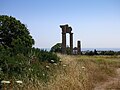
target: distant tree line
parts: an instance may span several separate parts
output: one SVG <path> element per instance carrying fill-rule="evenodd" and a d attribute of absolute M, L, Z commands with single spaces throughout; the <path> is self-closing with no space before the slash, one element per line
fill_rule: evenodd
<path fill-rule="evenodd" d="M 110 51 L 112 50 L 106 51 L 97 51 L 96 49 L 93 51 L 86 51 L 83 53 L 81 54 L 86 55 L 120 55 L 120 51 Z"/>
<path fill-rule="evenodd" d="M 92 51 L 87 50 L 89 51 L 82 51 L 81 54 L 84 55 L 92 55 L 90 56 L 95 55 L 120 55 L 120 51 L 110 51 L 112 50 L 106 51 L 98 51 L 95 49 Z M 50 51 L 50 52 L 61 53 L 62 51 L 62 43 L 58 43 L 53 46 L 52 47 Z M 66 54 L 68 54 L 69 56 L 70 52 L 70 47 L 68 45 L 66 48 Z"/>

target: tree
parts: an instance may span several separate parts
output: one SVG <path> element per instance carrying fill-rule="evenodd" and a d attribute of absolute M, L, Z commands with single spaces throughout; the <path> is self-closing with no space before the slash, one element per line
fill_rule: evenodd
<path fill-rule="evenodd" d="M 98 50 L 94 49 L 94 55 L 98 55 L 97 51 Z"/>
<path fill-rule="evenodd" d="M 31 48 L 34 43 L 34 40 L 33 40 L 31 35 L 30 34 L 26 26 L 20 22 L 21 21 L 15 19 L 14 17 L 5 15 L 0 15 L 0 45 L 4 46 L 4 48 L 12 48 L 10 49 L 14 52 L 22 50 L 24 51 L 26 48 Z"/>
<path fill-rule="evenodd" d="M 89 51 L 89 50 L 84 54 L 86 55 L 90 55 L 90 56 L 94 55 L 94 52 L 93 51 Z"/>
<path fill-rule="evenodd" d="M 50 51 L 53 52 L 57 52 L 61 53 L 62 51 L 62 44 L 60 43 L 55 44 L 53 47 L 52 47 Z"/>
<path fill-rule="evenodd" d="M 71 53 L 70 48 L 67 44 L 66 51 L 66 52 L 69 56 Z"/>

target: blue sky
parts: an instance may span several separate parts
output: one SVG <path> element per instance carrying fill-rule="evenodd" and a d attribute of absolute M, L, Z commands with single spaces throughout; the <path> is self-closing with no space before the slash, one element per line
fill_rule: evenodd
<path fill-rule="evenodd" d="M 68 24 L 73 28 L 72 32 L 74 33 L 74 46 L 76 46 L 77 39 L 78 41 L 79 39 L 82 43 L 82 47 L 85 48 L 120 48 L 120 0 L 0 0 L 0 15 L 10 15 L 16 18 L 22 22 L 22 23 L 26 24 L 31 34 L 35 40 L 35 45 L 33 46 L 40 48 L 49 48 L 58 42 L 61 42 L 62 38 L 61 37 L 61 30 L 59 26 L 59 25 L 64 24 Z M 69 34 L 67 34 L 67 43 L 69 46 Z"/>

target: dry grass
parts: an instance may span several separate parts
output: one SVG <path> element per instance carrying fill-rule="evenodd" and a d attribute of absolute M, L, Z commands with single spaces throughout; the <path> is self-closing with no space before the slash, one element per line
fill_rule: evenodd
<path fill-rule="evenodd" d="M 114 57 L 114 58 L 110 56 L 72 56 L 62 55 L 58 55 L 61 57 L 62 61 L 62 65 L 64 64 L 67 66 L 65 67 L 60 67 L 57 73 L 58 74 L 55 80 L 53 80 L 48 84 L 48 88 L 51 90 L 93 90 L 96 85 L 102 82 L 104 82 L 108 80 L 108 78 L 113 77 L 115 76 L 115 72 L 114 70 L 120 66 L 120 58 Z M 83 68 L 84 67 L 86 68 Z"/>
<path fill-rule="evenodd" d="M 120 81 L 117 80 L 117 82 L 114 82 L 104 89 L 109 90 L 120 90 Z M 119 80 L 120 80 L 120 79 L 119 78 Z"/>
<path fill-rule="evenodd" d="M 115 77 L 116 74 L 115 69 L 120 67 L 120 57 L 118 56 L 75 56 L 61 55 L 59 54 L 60 57 L 62 61 L 59 65 L 55 66 L 52 67 L 51 72 L 52 70 L 54 74 L 51 75 L 50 77 L 51 77 L 50 81 L 46 82 L 46 83 L 42 81 L 36 80 L 32 81 L 25 79 L 25 80 L 22 86 L 23 87 L 22 90 L 93 90 L 95 86 L 100 85 L 98 84 L 107 81 L 109 78 L 114 77 Z M 111 87 L 113 87 L 117 88 L 118 85 L 120 85 L 120 82 L 116 83 Z M 15 90 L 20 90 L 18 89 L 17 89 Z"/>

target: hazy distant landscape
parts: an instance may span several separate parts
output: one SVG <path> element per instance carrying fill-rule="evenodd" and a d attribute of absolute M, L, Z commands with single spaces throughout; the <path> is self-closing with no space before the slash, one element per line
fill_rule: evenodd
<path fill-rule="evenodd" d="M 98 51 L 111 51 L 109 50 L 114 51 L 120 51 L 120 48 L 85 48 L 81 48 L 82 51 L 94 51 L 94 49 L 96 49 Z M 51 48 L 40 48 L 48 51 L 50 51 Z"/>

